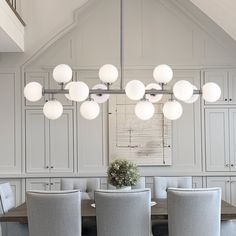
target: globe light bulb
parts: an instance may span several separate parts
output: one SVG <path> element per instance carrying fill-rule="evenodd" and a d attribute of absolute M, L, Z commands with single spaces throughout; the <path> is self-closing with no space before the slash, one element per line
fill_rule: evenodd
<path fill-rule="evenodd" d="M 145 87 L 143 83 L 141 81 L 137 80 L 133 80 L 128 82 L 125 88 L 125 92 L 128 97 L 132 100 L 138 100 L 142 99 L 145 93 Z"/>
<path fill-rule="evenodd" d="M 176 82 L 173 88 L 173 92 L 175 97 L 180 100 L 183 101 L 189 100 L 192 97 L 193 93 L 193 85 L 189 82 L 185 80 L 181 80 L 177 82 Z"/>
<path fill-rule="evenodd" d="M 161 83 L 166 84 L 172 80 L 173 76 L 173 71 L 170 66 L 169 66 L 165 64 L 161 64 L 163 65 L 159 65 L 154 69 L 153 74 L 154 79 L 159 83 Z"/>
<path fill-rule="evenodd" d="M 105 83 L 111 84 L 115 82 L 118 78 L 118 70 L 114 65 L 108 64 L 106 64 L 102 66 L 99 71 L 99 76 L 100 80 L 104 82 Z"/>
<path fill-rule="evenodd" d="M 183 110 L 182 106 L 178 101 L 172 100 L 174 101 L 169 101 L 164 104 L 163 109 L 163 113 L 166 118 L 170 120 L 176 120 L 181 117 Z"/>
<path fill-rule="evenodd" d="M 189 99 L 183 102 L 190 104 L 193 103 L 197 101 L 199 97 L 199 94 L 193 94 L 190 99 Z M 196 90 L 197 90 L 197 88 L 194 84 L 193 86 L 193 89 Z"/>
<path fill-rule="evenodd" d="M 35 102 L 41 99 L 42 97 L 42 85 L 37 82 L 31 82 L 27 84 L 24 89 L 24 95 L 26 99 L 32 102 Z"/>
<path fill-rule="evenodd" d="M 86 101 L 81 104 L 80 108 L 80 112 L 82 116 L 83 117 L 88 120 L 92 120 L 96 118 L 99 115 L 100 109 L 99 105 L 94 101 L 92 100 L 88 100 L 90 101 Z"/>
<path fill-rule="evenodd" d="M 208 83 L 206 83 L 202 88 L 202 93 L 203 99 L 207 101 L 208 102 L 215 102 L 220 98 L 221 94 L 221 89 L 216 83 L 210 82 Z"/>
<path fill-rule="evenodd" d="M 87 99 L 89 95 L 89 90 L 88 86 L 83 82 L 79 81 L 77 82 L 76 82 L 70 85 L 69 91 L 69 95 L 71 99 L 72 100 L 78 102 L 79 102 L 83 101 Z"/>
<path fill-rule="evenodd" d="M 71 67 L 65 64 L 61 64 L 59 65 L 58 65 L 54 68 L 53 73 L 53 77 L 56 82 L 65 84 L 65 83 L 69 82 L 72 78 L 72 73 L 73 75 Z"/>
<path fill-rule="evenodd" d="M 162 99 L 163 95 L 161 94 L 146 94 L 146 100 L 147 98 L 150 102 L 155 103 L 159 102 Z M 162 88 L 159 84 L 153 83 L 151 83 L 146 86 L 146 90 L 151 90 L 153 89 L 158 90 L 162 90 Z"/>
<path fill-rule="evenodd" d="M 73 82 L 68 82 L 70 83 L 66 84 L 65 89 L 68 90 L 69 90 L 72 85 L 76 83 L 77 82 L 71 81 Z M 64 95 L 66 96 L 65 97 L 70 100 L 72 100 L 69 93 Z"/>
<path fill-rule="evenodd" d="M 62 115 L 63 111 L 63 107 L 61 103 L 59 101 L 55 100 L 51 100 L 45 103 L 43 108 L 43 112 L 46 117 L 51 120 L 55 120 L 59 118 Z"/>
<path fill-rule="evenodd" d="M 91 97 L 95 102 L 100 103 L 105 103 L 109 98 L 110 97 L 109 94 L 92 94 Z M 93 87 L 92 86 L 92 90 L 107 90 L 107 86 L 103 84 L 98 84 Z"/>
<path fill-rule="evenodd" d="M 138 118 L 142 120 L 148 120 L 153 117 L 155 110 L 154 106 L 151 102 L 144 100 L 146 101 L 140 101 L 136 104 L 135 109 L 135 113 Z"/>

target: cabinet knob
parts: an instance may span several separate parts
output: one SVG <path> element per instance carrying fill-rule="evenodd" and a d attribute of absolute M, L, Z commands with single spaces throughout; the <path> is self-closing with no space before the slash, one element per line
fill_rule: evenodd
<path fill-rule="evenodd" d="M 223 100 L 227 101 L 229 99 L 226 98 Z"/>
<path fill-rule="evenodd" d="M 50 183 L 50 185 L 54 185 L 54 183 Z"/>
<path fill-rule="evenodd" d="M 51 166 L 51 169 L 55 168 L 53 167 L 55 166 Z"/>
<path fill-rule="evenodd" d="M 227 180 L 227 183 L 230 183 L 230 180 Z"/>
<path fill-rule="evenodd" d="M 49 166 L 46 166 L 46 169 L 49 169 Z"/>
<path fill-rule="evenodd" d="M 231 164 L 231 167 L 234 167 L 234 164 Z"/>
<path fill-rule="evenodd" d="M 229 101 L 232 101 L 232 98 L 230 98 Z"/>
<path fill-rule="evenodd" d="M 225 164 L 225 167 L 229 167 L 230 165 L 229 164 Z"/>
<path fill-rule="evenodd" d="M 50 183 L 46 183 L 46 186 L 50 185 L 48 184 Z"/>

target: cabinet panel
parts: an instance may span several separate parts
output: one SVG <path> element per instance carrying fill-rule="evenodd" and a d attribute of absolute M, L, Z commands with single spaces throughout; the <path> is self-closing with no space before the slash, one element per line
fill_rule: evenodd
<path fill-rule="evenodd" d="M 48 133 L 47 123 L 43 113 L 41 110 L 27 110 L 26 113 L 26 156 L 27 172 L 30 173 L 49 172 L 49 169 L 46 167 L 49 166 L 48 159 L 48 151 L 46 146 L 49 141 L 47 131 Z"/>
<path fill-rule="evenodd" d="M 215 187 L 220 187 L 222 191 L 222 200 L 224 200 L 229 203 L 230 203 L 230 177 L 207 177 L 207 186 L 208 188 Z"/>
<path fill-rule="evenodd" d="M 41 191 L 49 191 L 50 189 L 50 179 L 48 178 L 36 178 L 32 179 L 27 179 L 26 182 L 26 191 L 34 190 Z"/>
<path fill-rule="evenodd" d="M 49 84 L 49 73 L 41 72 L 26 72 L 25 75 L 25 80 L 24 87 L 27 83 L 32 82 L 37 82 L 41 84 L 44 88 L 48 88 Z M 45 102 L 47 98 L 47 96 L 43 96 L 39 101 L 35 102 L 31 102 L 25 99 L 25 105 L 28 106 L 40 106 L 44 105 Z"/>
<path fill-rule="evenodd" d="M 229 130 L 230 134 L 230 167 L 232 171 L 235 171 L 236 169 L 236 109 L 230 109 L 229 112 L 229 121 L 230 126 Z"/>
<path fill-rule="evenodd" d="M 228 116 L 228 109 L 205 109 L 205 127 L 206 131 L 205 135 L 206 159 L 207 167 L 207 171 L 230 171 L 229 162 L 229 147 Z"/>
<path fill-rule="evenodd" d="M 203 177 L 193 177 L 193 181 L 192 179 L 193 184 L 193 188 L 203 188 Z"/>
<path fill-rule="evenodd" d="M 228 90 L 229 94 L 229 104 L 232 105 L 230 104 L 235 105 L 236 103 L 236 70 L 233 70 L 229 72 L 229 86 Z"/>
<path fill-rule="evenodd" d="M 231 177 L 231 204 L 235 206 L 236 206 L 236 177 Z"/>
<path fill-rule="evenodd" d="M 74 139 L 73 140 L 74 135 L 73 130 L 73 111 L 71 110 L 64 110 L 63 114 L 62 115 L 59 119 L 52 121 L 50 121 L 50 160 L 51 172 L 73 172 L 74 147 L 73 143 Z"/>
<path fill-rule="evenodd" d="M 21 128 L 20 119 L 21 112 L 20 109 L 20 97 L 19 93 L 20 89 L 19 78 L 16 78 L 14 73 L 0 73 L 0 84 L 1 82 L 0 91 L 0 109 L 1 113 L 0 118 L 0 130 L 1 134 L 0 137 L 0 148 L 1 152 L 0 159 L 0 173 L 13 173 L 21 171 L 21 153 L 20 146 L 21 142 L 20 137 L 20 126 Z"/>
<path fill-rule="evenodd" d="M 53 191 L 57 191 L 61 190 L 61 179 L 59 178 L 51 178 L 50 181 L 50 185 L 51 185 L 50 189 Z"/>
<path fill-rule="evenodd" d="M 204 84 L 208 82 L 213 82 L 217 83 L 220 86 L 221 90 L 221 95 L 220 99 L 216 102 L 215 103 L 211 103 L 205 102 L 205 104 L 228 104 L 228 72 L 226 71 L 221 71 L 218 70 L 214 71 L 205 71 L 204 74 Z"/>

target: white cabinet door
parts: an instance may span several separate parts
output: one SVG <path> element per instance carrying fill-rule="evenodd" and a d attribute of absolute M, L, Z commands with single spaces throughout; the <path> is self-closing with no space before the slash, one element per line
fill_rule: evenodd
<path fill-rule="evenodd" d="M 229 88 L 228 86 L 229 94 L 229 104 L 232 105 L 230 104 L 235 105 L 236 103 L 236 70 L 231 70 L 229 73 Z"/>
<path fill-rule="evenodd" d="M 26 191 L 34 190 L 43 191 L 49 191 L 50 189 L 50 179 L 48 178 L 34 178 L 30 179 L 27 179 L 26 182 Z"/>
<path fill-rule="evenodd" d="M 71 110 L 64 110 L 63 114 L 62 115 L 59 119 L 52 121 L 50 121 L 50 135 L 49 140 L 50 146 L 49 144 L 50 154 L 50 164 L 51 172 L 64 172 L 62 173 L 70 172 L 68 173 L 73 172 L 74 150 L 74 143 L 73 145 L 74 140 L 73 119 L 73 111 Z"/>
<path fill-rule="evenodd" d="M 26 162 L 27 166 L 26 167 L 27 173 L 48 173 L 49 171 L 49 158 L 47 144 L 49 143 L 48 136 L 48 122 L 44 116 L 43 112 L 40 110 L 27 110 L 26 113 Z"/>
<path fill-rule="evenodd" d="M 229 121 L 230 126 L 229 130 L 230 134 L 230 165 L 231 171 L 236 171 L 236 109 L 230 109 L 229 112 Z"/>
<path fill-rule="evenodd" d="M 206 167 L 207 171 L 229 171 L 230 169 L 229 164 L 230 166 L 229 155 L 229 134 L 228 109 L 205 109 L 205 141 L 206 157 L 206 161 L 207 165 Z"/>
<path fill-rule="evenodd" d="M 48 88 L 49 86 L 49 73 L 43 72 L 26 72 L 25 75 L 24 87 L 27 83 L 32 82 L 37 82 L 41 84 L 44 88 Z M 25 105 L 28 106 L 40 106 L 44 105 L 45 102 L 48 96 L 43 96 L 39 101 L 35 102 L 31 102 L 25 99 Z"/>
<path fill-rule="evenodd" d="M 236 177 L 231 177 L 231 204 L 235 206 L 236 206 Z"/>
<path fill-rule="evenodd" d="M 214 82 L 218 84 L 220 86 L 221 90 L 221 95 L 220 99 L 216 102 L 215 103 L 211 103 L 205 102 L 205 104 L 228 104 L 229 99 L 228 92 L 228 72 L 226 71 L 216 70 L 214 71 L 205 71 L 204 74 L 204 84 L 210 82 Z"/>
<path fill-rule="evenodd" d="M 51 185 L 50 189 L 53 191 L 57 191 L 61 190 L 61 179 L 59 178 L 51 178 L 50 181 L 50 187 Z"/>
<path fill-rule="evenodd" d="M 0 91 L 0 109 L 1 113 L 0 118 L 0 148 L 1 152 L 0 159 L 0 173 L 20 173 L 21 171 L 21 117 L 21 108 L 20 103 L 21 105 L 20 88 L 20 81 L 18 77 L 17 78 L 15 73 L 3 73 L 1 69 L 0 78 L 0 84 L 1 82 Z"/>
<path fill-rule="evenodd" d="M 229 203 L 231 202 L 230 191 L 230 177 L 207 177 L 207 188 L 216 187 L 220 187 L 222 191 L 222 200 L 223 200 Z"/>

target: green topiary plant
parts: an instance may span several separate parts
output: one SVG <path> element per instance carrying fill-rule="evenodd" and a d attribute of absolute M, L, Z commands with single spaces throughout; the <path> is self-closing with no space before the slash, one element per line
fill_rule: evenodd
<path fill-rule="evenodd" d="M 118 159 L 114 161 L 113 161 L 108 168 L 107 175 L 108 173 L 108 182 L 112 185 L 118 188 L 121 188 L 127 186 L 132 186 L 136 184 L 139 178 L 140 177 L 139 172 L 137 165 L 130 161 L 122 159 Z"/>

